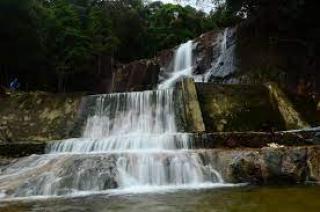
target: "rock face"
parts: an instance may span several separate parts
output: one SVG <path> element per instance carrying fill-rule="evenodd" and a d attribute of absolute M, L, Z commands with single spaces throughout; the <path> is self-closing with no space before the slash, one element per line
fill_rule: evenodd
<path fill-rule="evenodd" d="M 316 145 L 320 145 L 319 130 L 319 129 L 313 131 L 299 131 L 301 130 L 295 132 L 291 131 L 275 132 L 233 132 L 211 133 L 194 133 L 192 137 L 193 139 L 192 147 L 199 149 L 229 148 L 261 148 L 271 146 L 295 146 Z"/>
<path fill-rule="evenodd" d="M 263 86 L 235 85 L 218 85 L 209 83 L 196 83 L 198 97 L 202 113 L 205 126 L 207 132 L 236 131 L 258 131 L 281 130 L 285 129 L 284 123 L 282 117 L 277 108 L 272 105 L 266 88 Z"/>
<path fill-rule="evenodd" d="M 81 95 L 66 95 L 52 94 L 40 92 L 36 92 L 32 93 L 14 93 L 0 100 L 0 142 L 21 142 L 28 141 L 26 142 L 34 141 L 39 142 L 60 139 L 67 137 L 72 128 L 76 118 L 81 99 Z"/>
<path fill-rule="evenodd" d="M 197 38 L 193 40 L 193 52 L 192 50 L 194 73 L 197 74 L 203 74 L 212 67 L 212 63 L 219 57 L 220 49 L 219 42 L 219 36 L 223 31 L 212 31 L 207 33 L 206 33 Z M 158 53 L 157 58 L 161 67 L 161 72 L 163 72 L 167 69 L 171 70 L 173 65 L 172 63 L 173 61 L 174 53 L 178 46 L 172 49 L 164 50 Z"/>
<path fill-rule="evenodd" d="M 320 146 L 304 146 L 300 147 L 285 147 L 277 148 L 267 147 L 260 149 L 234 149 L 230 150 L 222 149 L 215 149 L 202 152 L 203 156 L 209 163 L 214 164 L 216 169 L 220 171 L 226 182 L 241 183 L 267 184 L 282 183 L 286 183 L 286 184 L 310 181 L 314 181 L 316 182 L 320 180 Z"/>
<path fill-rule="evenodd" d="M 112 82 L 110 86 L 106 86 L 106 91 L 111 93 L 112 92 L 140 91 L 141 90 L 149 90 L 153 89 L 157 85 L 159 72 L 160 69 L 158 61 L 154 59 L 144 59 L 142 60 L 134 61 L 130 63 L 123 65 L 119 65 L 117 69 L 113 72 L 112 77 Z"/>
<path fill-rule="evenodd" d="M 271 99 L 274 103 L 278 109 L 282 116 L 285 122 L 286 128 L 287 129 L 307 128 L 311 126 L 307 123 L 303 119 L 298 112 L 297 112 L 292 104 L 281 89 L 274 83 L 267 83 L 266 86 L 267 87 L 271 97 Z"/>
<path fill-rule="evenodd" d="M 112 69 L 112 79 L 102 79 L 99 87 L 99 92 L 106 93 L 117 92 L 134 91 L 149 90 L 155 88 L 162 77 L 164 77 L 168 74 L 167 70 L 173 70 L 173 61 L 174 53 L 178 46 L 159 52 L 154 58 L 138 60 L 127 64 L 118 64 L 117 67 Z M 225 66 L 233 62 L 228 60 L 231 59 L 226 57 L 219 62 L 219 58 L 222 54 L 222 44 L 229 47 L 231 42 L 223 41 L 226 32 L 219 30 L 206 33 L 193 40 L 193 62 L 194 74 L 203 74 L 215 68 L 223 71 Z M 217 78 L 230 78 L 228 73 L 226 77 L 224 73 L 218 73 L 219 77 Z M 234 30 L 229 30 L 230 37 L 234 37 Z M 229 69 L 229 65 L 228 67 L 224 69 Z"/>

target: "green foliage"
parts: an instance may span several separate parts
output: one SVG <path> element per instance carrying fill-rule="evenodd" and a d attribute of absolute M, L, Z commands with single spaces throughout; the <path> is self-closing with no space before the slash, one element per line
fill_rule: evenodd
<path fill-rule="evenodd" d="M 166 48 L 170 48 L 189 39 L 193 38 L 204 32 L 231 24 L 230 15 L 222 6 L 217 12 L 207 15 L 192 8 L 157 2 L 145 5 L 141 0 L 119 0 L 113 1 L 85 0 L 0 0 L 0 22 L 1 26 L 0 33 L 0 83 L 6 85 L 15 77 L 19 77 L 24 89 L 37 89 L 58 91 L 71 90 L 82 90 L 93 89 L 98 78 L 110 77 L 113 61 L 126 62 L 136 59 L 153 56 L 156 52 Z"/>

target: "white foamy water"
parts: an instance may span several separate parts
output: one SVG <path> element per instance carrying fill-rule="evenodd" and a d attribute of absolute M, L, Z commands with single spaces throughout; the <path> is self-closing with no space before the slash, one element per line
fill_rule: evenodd
<path fill-rule="evenodd" d="M 180 45 L 176 51 L 174 57 L 174 61 L 173 63 L 174 67 L 172 72 L 171 72 L 169 77 L 159 84 L 158 89 L 163 89 L 173 87 L 175 83 L 185 77 L 189 77 L 192 76 L 193 67 L 192 66 L 192 41 L 189 41 L 185 43 Z"/>
<path fill-rule="evenodd" d="M 163 90 L 91 96 L 87 97 L 94 102 L 94 110 L 88 115 L 83 132 L 83 137 L 54 142 L 47 147 L 48 154 L 27 157 L 3 169 L 0 178 L 0 191 L 13 190 L 15 191 L 5 197 L 13 197 L 74 195 L 82 193 L 107 191 L 116 189 L 120 192 L 136 191 L 140 189 L 150 192 L 154 187 L 154 191 L 188 188 L 196 188 L 197 186 L 223 184 L 223 179 L 215 169 L 196 152 L 191 149 L 192 138 L 189 133 L 178 132 L 175 117 L 174 93 L 172 89 Z"/>
<path fill-rule="evenodd" d="M 88 118 L 86 126 L 84 130 L 83 137 L 96 138 L 104 138 L 115 135 L 115 136 L 119 136 L 127 134 L 142 134 L 150 133 L 155 134 L 175 132 L 177 131 L 175 121 L 173 97 L 173 89 L 167 89 L 169 90 L 123 93 L 93 96 L 91 98 L 96 98 L 95 110 L 95 114 L 94 114 Z"/>

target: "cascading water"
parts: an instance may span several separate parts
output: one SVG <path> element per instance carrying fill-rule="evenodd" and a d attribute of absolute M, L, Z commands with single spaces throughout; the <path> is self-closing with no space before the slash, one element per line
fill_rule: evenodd
<path fill-rule="evenodd" d="M 236 80 L 227 78 L 232 75 L 235 71 L 236 62 L 235 51 L 235 29 L 231 29 L 227 28 L 223 31 L 224 32 L 219 34 L 219 37 L 217 41 L 219 44 L 219 57 L 213 62 L 212 67 L 212 68 L 207 71 L 204 75 L 203 80 L 205 82 L 211 81 L 217 79 L 221 79 L 226 83 L 232 83 Z"/>
<path fill-rule="evenodd" d="M 221 80 L 226 83 L 231 83 L 235 81 L 233 78 L 229 79 L 231 75 L 235 72 L 236 57 L 235 56 L 235 40 L 234 35 L 236 30 L 227 28 L 225 30 L 219 33 L 215 43 L 217 54 L 216 58 L 212 61 L 211 68 L 200 74 L 193 73 L 194 66 L 193 61 L 193 54 L 192 56 L 193 48 L 193 42 L 189 41 L 185 43 L 180 45 L 175 52 L 173 62 L 173 69 L 169 68 L 165 71 L 166 75 L 157 88 L 161 89 L 168 88 L 172 87 L 175 83 L 181 80 L 186 77 L 191 78 L 197 82 L 204 82 L 215 81 L 216 79 Z"/>
<path fill-rule="evenodd" d="M 182 79 L 184 77 L 188 77 L 192 76 L 192 69 L 193 71 L 192 62 L 192 41 L 189 41 L 185 43 L 180 45 L 178 49 L 176 51 L 174 57 L 174 66 L 173 70 L 170 74 L 169 78 L 165 80 L 158 85 L 159 89 L 163 89 L 171 87 L 178 81 Z"/>
<path fill-rule="evenodd" d="M 86 97 L 90 102 L 94 102 L 94 111 L 87 111 L 87 117 L 82 137 L 53 142 L 47 146 L 47 154 L 41 155 L 33 155 L 22 159 L 0 170 L 0 198 L 52 195 L 70 195 L 97 192 L 125 191 L 130 192 L 152 191 L 182 188 L 194 188 L 224 186 L 223 179 L 210 163 L 196 150 L 192 149 L 193 140 L 191 134 L 179 132 L 176 122 L 173 85 L 184 77 L 190 77 L 197 81 L 208 81 L 213 76 L 224 76 L 234 70 L 227 63 L 233 64 L 232 48 L 228 47 L 227 32 L 226 30 L 217 41 L 220 45 L 220 53 L 214 64 L 212 69 L 201 75 L 193 74 L 192 41 L 182 44 L 175 53 L 173 64 L 173 71 L 159 85 L 159 90 L 151 91 L 98 95 Z"/>
<path fill-rule="evenodd" d="M 47 146 L 47 154 L 41 155 L 34 155 L 21 160 L 3 169 L 0 178 L 0 190 L 8 197 L 34 196 L 41 195 L 62 195 L 77 194 L 85 192 L 114 191 L 141 191 L 145 190 L 154 191 L 158 189 L 181 188 L 192 188 L 216 186 L 223 184 L 223 179 L 215 169 L 202 158 L 198 152 L 191 149 L 192 140 L 189 134 L 178 132 L 175 119 L 174 102 L 174 94 L 173 89 L 164 89 L 162 90 L 101 95 L 86 97 L 95 101 L 95 111 L 88 116 L 82 137 L 55 142 Z"/>

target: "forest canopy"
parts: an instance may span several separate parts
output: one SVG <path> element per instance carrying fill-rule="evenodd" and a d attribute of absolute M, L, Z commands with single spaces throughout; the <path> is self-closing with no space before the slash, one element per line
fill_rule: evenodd
<path fill-rule="evenodd" d="M 76 90 L 86 90 L 93 86 L 98 77 L 108 77 L 112 66 L 117 62 L 123 63 L 140 58 L 150 57 L 160 50 L 172 47 L 197 36 L 204 32 L 233 24 L 235 20 L 224 7 L 219 7 L 215 13 L 207 14 L 188 6 L 184 7 L 178 5 L 166 4 L 159 2 L 154 2 L 150 4 L 145 4 L 140 0 L 119 0 L 113 1 L 84 0 L 0 0 L 0 40 L 0 84 L 6 87 L 12 79 L 18 77 L 24 90 L 31 90 L 35 89 L 55 91 Z"/>

